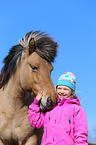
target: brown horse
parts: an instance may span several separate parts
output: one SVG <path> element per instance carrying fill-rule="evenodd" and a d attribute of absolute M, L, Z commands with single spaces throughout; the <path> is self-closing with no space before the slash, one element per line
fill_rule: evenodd
<path fill-rule="evenodd" d="M 51 37 L 44 33 L 39 31 L 34 31 L 36 32 L 30 31 L 32 32 L 28 32 L 22 40 L 19 40 L 19 44 L 11 48 L 9 53 L 4 60 L 4 65 L 1 72 L 0 79 L 0 133 L 0 145 L 39 145 L 40 143 L 41 138 L 42 134 L 42 129 L 38 130 L 31 127 L 30 125 L 27 117 L 28 113 L 28 107 L 33 101 L 35 96 L 37 95 L 38 91 L 43 91 L 44 95 L 41 101 L 40 105 L 41 109 L 45 109 L 50 108 L 51 105 L 52 107 L 52 102 L 54 102 L 56 98 L 54 87 L 54 86 L 51 79 L 50 74 L 53 68 L 51 62 L 53 62 L 55 57 L 57 53 L 57 43 L 55 43 Z"/>

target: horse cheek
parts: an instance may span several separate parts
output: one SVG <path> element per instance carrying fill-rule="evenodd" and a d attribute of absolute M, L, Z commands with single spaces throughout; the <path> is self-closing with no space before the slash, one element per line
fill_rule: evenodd
<path fill-rule="evenodd" d="M 29 89 L 30 88 L 31 90 L 32 86 L 32 76 L 28 69 L 21 69 L 20 76 L 20 83 L 22 88 L 25 89 Z"/>
<path fill-rule="evenodd" d="M 39 91 L 42 91 L 42 87 L 43 87 L 40 80 L 40 75 L 39 77 L 38 72 L 34 72 L 34 75 L 32 77 L 32 89 L 35 95 L 37 95 Z"/>

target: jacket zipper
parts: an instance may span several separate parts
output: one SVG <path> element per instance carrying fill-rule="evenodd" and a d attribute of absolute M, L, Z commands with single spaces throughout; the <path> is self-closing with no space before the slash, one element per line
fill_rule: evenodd
<path fill-rule="evenodd" d="M 69 116 L 69 124 L 70 126 L 69 135 L 70 137 L 71 129 L 71 116 Z"/>

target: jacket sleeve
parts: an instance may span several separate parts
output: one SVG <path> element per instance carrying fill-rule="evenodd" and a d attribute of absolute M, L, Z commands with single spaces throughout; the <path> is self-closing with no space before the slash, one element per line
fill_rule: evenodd
<path fill-rule="evenodd" d="M 27 116 L 29 120 L 31 126 L 38 129 L 44 126 L 44 114 L 40 111 L 39 102 L 40 101 L 36 100 L 36 98 L 35 98 L 33 103 L 30 105 L 28 110 L 29 112 L 28 116 Z"/>
<path fill-rule="evenodd" d="M 88 145 L 87 141 L 88 135 L 87 121 L 86 114 L 84 110 L 81 106 L 75 106 L 74 121 L 74 141 L 75 145 Z"/>

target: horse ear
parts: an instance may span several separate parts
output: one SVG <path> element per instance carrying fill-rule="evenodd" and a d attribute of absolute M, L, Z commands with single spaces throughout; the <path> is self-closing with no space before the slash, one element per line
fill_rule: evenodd
<path fill-rule="evenodd" d="M 35 47 L 35 42 L 33 37 L 29 42 L 29 47 L 28 52 L 29 50 L 29 56 L 33 51 L 34 53 Z"/>

